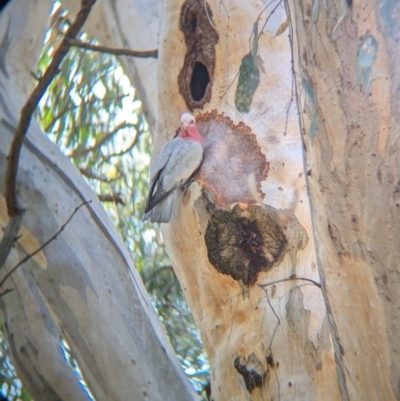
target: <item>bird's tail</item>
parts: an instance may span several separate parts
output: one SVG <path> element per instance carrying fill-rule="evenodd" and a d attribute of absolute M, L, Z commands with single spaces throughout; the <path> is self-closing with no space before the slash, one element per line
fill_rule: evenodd
<path fill-rule="evenodd" d="M 152 223 L 156 222 L 161 223 L 168 223 L 171 219 L 174 201 L 174 191 L 153 207 L 152 209 L 145 213 L 142 219 L 143 222 L 149 219 Z"/>

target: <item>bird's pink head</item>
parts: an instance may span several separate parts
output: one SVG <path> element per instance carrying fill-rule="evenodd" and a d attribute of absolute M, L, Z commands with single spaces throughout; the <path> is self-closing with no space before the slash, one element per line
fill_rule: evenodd
<path fill-rule="evenodd" d="M 189 113 L 186 112 L 182 114 L 181 119 L 181 128 L 179 133 L 178 136 L 184 138 L 184 139 L 193 140 L 197 142 L 202 143 L 203 138 L 202 137 L 196 125 L 196 122 L 194 117 Z"/>

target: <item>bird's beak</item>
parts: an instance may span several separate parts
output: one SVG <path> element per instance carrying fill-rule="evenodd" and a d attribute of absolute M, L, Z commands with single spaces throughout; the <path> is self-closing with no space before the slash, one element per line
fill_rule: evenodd
<path fill-rule="evenodd" d="M 189 124 L 187 121 L 183 121 L 182 124 L 182 125 L 183 128 L 186 132 Z"/>

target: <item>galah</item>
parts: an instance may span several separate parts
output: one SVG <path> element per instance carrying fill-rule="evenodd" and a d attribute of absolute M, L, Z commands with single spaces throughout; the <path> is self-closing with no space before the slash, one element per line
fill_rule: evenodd
<path fill-rule="evenodd" d="M 196 125 L 194 117 L 188 113 L 183 113 L 181 117 L 181 127 L 177 136 L 169 142 L 166 145 L 161 151 L 155 163 L 150 176 L 150 189 L 147 198 L 144 214 L 142 221 L 150 220 L 150 222 L 167 223 L 170 221 L 172 213 L 175 195 L 175 191 L 185 185 L 200 165 L 203 157 L 202 137 Z"/>

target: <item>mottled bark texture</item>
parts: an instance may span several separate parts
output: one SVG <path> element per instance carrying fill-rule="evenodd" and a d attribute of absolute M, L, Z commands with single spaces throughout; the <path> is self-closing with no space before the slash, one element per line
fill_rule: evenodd
<path fill-rule="evenodd" d="M 399 166 L 400 98 L 400 28 L 399 2 L 393 1 L 324 1 L 294 0 L 289 2 L 291 33 L 299 110 L 318 266 L 325 276 L 326 296 L 331 308 L 331 320 L 336 324 L 340 354 L 338 368 L 344 374 L 341 386 L 342 399 L 359 400 L 400 400 L 400 269 L 400 188 Z"/>
<path fill-rule="evenodd" d="M 284 3 L 273 2 L 267 8 L 263 2 L 235 0 L 227 2 L 188 0 L 163 2 L 159 55 L 157 132 L 154 151 L 155 157 L 165 142 L 173 137 L 179 125 L 179 116 L 188 107 L 192 108 L 204 140 L 204 158 L 192 184 L 177 194 L 176 208 L 169 225 L 162 225 L 162 230 L 173 264 L 199 328 L 211 364 L 210 385 L 210 400 L 340 400 L 340 394 L 330 327 L 317 271 L 305 183 L 299 126 L 293 94 L 290 41 L 286 35 L 274 36 L 286 18 Z M 202 82 L 188 55 L 195 47 L 187 38 L 187 30 L 181 30 L 186 11 L 190 10 L 188 29 L 195 33 L 195 38 L 215 37 L 215 65 L 198 103 L 188 103 L 192 81 Z M 210 46 L 196 47 L 196 58 L 201 52 L 212 53 Z M 190 74 L 182 81 L 182 70 Z M 298 276 L 312 281 L 293 280 Z M 261 27 L 269 20 L 260 37 Z"/>

